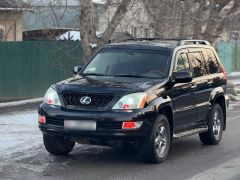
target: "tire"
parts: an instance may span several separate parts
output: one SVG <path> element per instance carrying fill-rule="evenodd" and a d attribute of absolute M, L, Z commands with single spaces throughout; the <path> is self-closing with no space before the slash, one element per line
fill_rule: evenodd
<path fill-rule="evenodd" d="M 164 115 L 159 115 L 156 119 L 152 129 L 152 131 L 149 138 L 146 141 L 143 146 L 143 150 L 142 154 L 145 162 L 149 163 L 153 163 L 156 164 L 164 162 L 164 161 L 167 157 L 171 141 L 171 135 L 169 122 L 166 116 Z"/>
<path fill-rule="evenodd" d="M 52 154 L 55 155 L 66 155 L 70 153 L 73 149 L 75 145 L 75 142 L 69 140 L 69 139 L 59 136 L 55 136 L 44 134 L 43 137 L 44 145 L 47 151 Z"/>
<path fill-rule="evenodd" d="M 219 104 L 216 104 L 211 108 L 208 120 L 208 131 L 203 133 L 200 133 L 199 136 L 202 143 L 208 145 L 214 145 L 218 144 L 221 140 L 223 132 L 224 122 L 223 110 Z"/>

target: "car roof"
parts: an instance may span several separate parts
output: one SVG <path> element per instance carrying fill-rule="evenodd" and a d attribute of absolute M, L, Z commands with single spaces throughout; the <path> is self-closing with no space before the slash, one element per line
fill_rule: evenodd
<path fill-rule="evenodd" d="M 152 41 L 127 41 L 123 42 L 113 43 L 107 45 L 107 47 L 114 48 L 121 48 L 144 49 L 158 49 L 156 50 L 162 49 L 171 50 L 178 46 L 175 44 L 177 43 L 169 42 Z"/>
<path fill-rule="evenodd" d="M 162 39 L 149 38 L 145 39 L 141 38 L 139 39 L 135 39 L 127 40 L 123 42 L 117 42 L 109 44 L 105 47 L 112 48 L 121 48 L 140 49 L 167 50 L 173 50 L 178 47 L 184 46 L 185 47 L 211 47 L 210 43 L 208 41 L 200 40 L 185 40 L 173 39 L 160 40 Z"/>

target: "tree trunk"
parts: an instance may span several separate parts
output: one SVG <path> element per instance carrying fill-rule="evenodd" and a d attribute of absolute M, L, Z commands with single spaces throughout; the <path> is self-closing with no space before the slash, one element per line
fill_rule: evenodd
<path fill-rule="evenodd" d="M 129 3 L 130 5 L 131 0 L 122 0 L 121 4 L 118 7 L 110 23 L 109 23 L 107 28 L 104 33 L 102 37 L 98 39 L 98 48 L 100 48 L 109 42 L 109 40 L 117 27 L 121 22 L 121 21 L 124 17 L 128 9 Z"/>
<path fill-rule="evenodd" d="M 200 1 L 199 6 L 197 9 L 196 13 L 195 14 L 194 25 L 193 29 L 194 27 L 193 32 L 194 30 L 193 38 L 196 39 L 202 39 L 202 27 L 203 21 L 202 23 L 203 9 L 203 5 L 204 1 L 202 1 L 204 0 Z"/>
<path fill-rule="evenodd" d="M 185 0 L 181 6 L 182 6 L 181 19 L 180 29 L 179 36 L 180 38 L 184 39 L 188 38 L 189 34 L 189 26 L 191 23 L 189 16 L 188 18 L 189 12 L 189 8 L 190 10 L 189 6 L 190 4 L 189 0 Z"/>
<path fill-rule="evenodd" d="M 95 18 L 95 14 L 93 4 L 91 0 L 80 0 L 81 4 L 80 26 L 81 38 L 81 42 L 83 47 L 84 55 L 84 63 L 88 62 L 89 58 L 91 57 L 93 53 L 93 48 L 89 45 L 92 44 L 96 44 L 97 42 L 96 29 Z"/>
<path fill-rule="evenodd" d="M 95 50 L 100 48 L 109 42 L 109 40 L 117 27 L 121 22 L 128 9 L 129 3 L 130 5 L 131 0 L 122 0 L 115 13 L 115 14 L 112 19 L 101 38 L 96 37 L 96 25 L 95 16 L 96 16 L 94 7 L 92 1 L 93 0 L 80 0 L 81 6 L 80 24 L 81 40 L 83 48 L 84 54 L 84 63 L 87 63 L 89 59 L 93 54 Z M 95 45 L 96 43 L 97 47 L 98 48 L 92 48 L 93 43 Z"/>
<path fill-rule="evenodd" d="M 228 21 L 232 14 L 234 14 L 238 10 L 240 6 L 240 2 L 238 1 L 237 0 L 231 8 L 230 8 L 225 17 L 224 16 L 219 24 L 218 22 L 218 25 L 215 31 L 215 37 L 213 37 L 212 42 L 214 44 L 215 44 L 218 38 L 219 37 L 220 37 L 224 30 L 227 25 Z"/>
<path fill-rule="evenodd" d="M 216 31 L 218 27 L 222 22 L 224 18 L 228 18 L 229 15 L 226 15 L 226 17 L 223 17 L 221 13 L 221 12 L 225 7 L 229 6 L 229 0 L 214 0 L 210 1 L 210 10 L 209 17 L 207 23 L 206 30 L 204 34 L 204 38 L 212 43 L 214 43 L 215 39 L 219 38 L 219 34 L 216 34 Z M 233 3 L 237 3 L 237 0 L 236 1 Z"/>

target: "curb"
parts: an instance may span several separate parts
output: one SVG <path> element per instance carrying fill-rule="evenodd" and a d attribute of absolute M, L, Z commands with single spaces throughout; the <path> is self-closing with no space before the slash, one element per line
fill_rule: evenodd
<path fill-rule="evenodd" d="M 17 110 L 17 111 L 19 110 L 32 109 L 36 109 L 37 111 L 37 107 L 43 102 L 43 98 L 38 98 L 36 99 L 32 99 L 17 101 L 12 102 L 0 103 L 0 113 L 6 113 Z"/>

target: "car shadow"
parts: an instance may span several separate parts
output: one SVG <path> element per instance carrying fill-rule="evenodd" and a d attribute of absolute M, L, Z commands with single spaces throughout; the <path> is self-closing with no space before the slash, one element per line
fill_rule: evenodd
<path fill-rule="evenodd" d="M 122 149 L 117 148 L 113 148 L 105 146 L 85 145 L 77 144 L 72 152 L 67 156 L 59 156 L 47 155 L 52 158 L 53 158 L 57 161 L 60 161 L 71 160 L 71 162 L 78 163 L 79 165 L 95 163 L 97 162 L 102 163 L 109 163 L 140 164 L 145 164 L 142 159 L 141 157 L 141 153 L 138 151 L 130 151 Z M 173 141 L 171 145 L 168 158 L 166 162 L 169 160 L 179 159 L 177 158 L 182 157 L 188 156 L 191 154 L 195 154 L 196 152 L 200 152 L 202 148 L 208 148 L 208 146 L 206 146 L 202 145 L 199 139 L 195 136 L 193 137 L 189 137 L 178 139 Z"/>
<path fill-rule="evenodd" d="M 124 172 L 128 172 L 130 170 L 136 173 L 142 168 L 151 170 L 152 169 L 158 169 L 158 171 L 160 166 L 162 171 L 165 171 L 173 165 L 184 163 L 188 163 L 189 159 L 194 159 L 195 157 L 203 152 L 207 155 L 209 146 L 205 146 L 201 144 L 200 140 L 195 136 L 174 140 L 172 143 L 169 154 L 168 159 L 164 163 L 156 165 L 154 164 L 148 164 L 144 163 L 141 157 L 140 153 L 131 151 L 131 152 L 115 148 L 100 146 L 87 145 L 77 144 L 73 151 L 69 155 L 65 156 L 55 156 L 50 154 L 46 152 L 43 146 L 38 151 L 34 157 L 28 157 L 28 159 L 21 160 L 21 164 L 25 164 L 23 171 L 31 171 L 35 175 L 39 177 L 45 177 L 63 175 L 70 173 L 76 174 L 77 173 L 84 174 L 90 178 L 89 172 L 98 173 L 107 173 L 111 169 L 118 172 L 120 170 Z M 35 168 L 38 167 L 39 169 Z"/>

